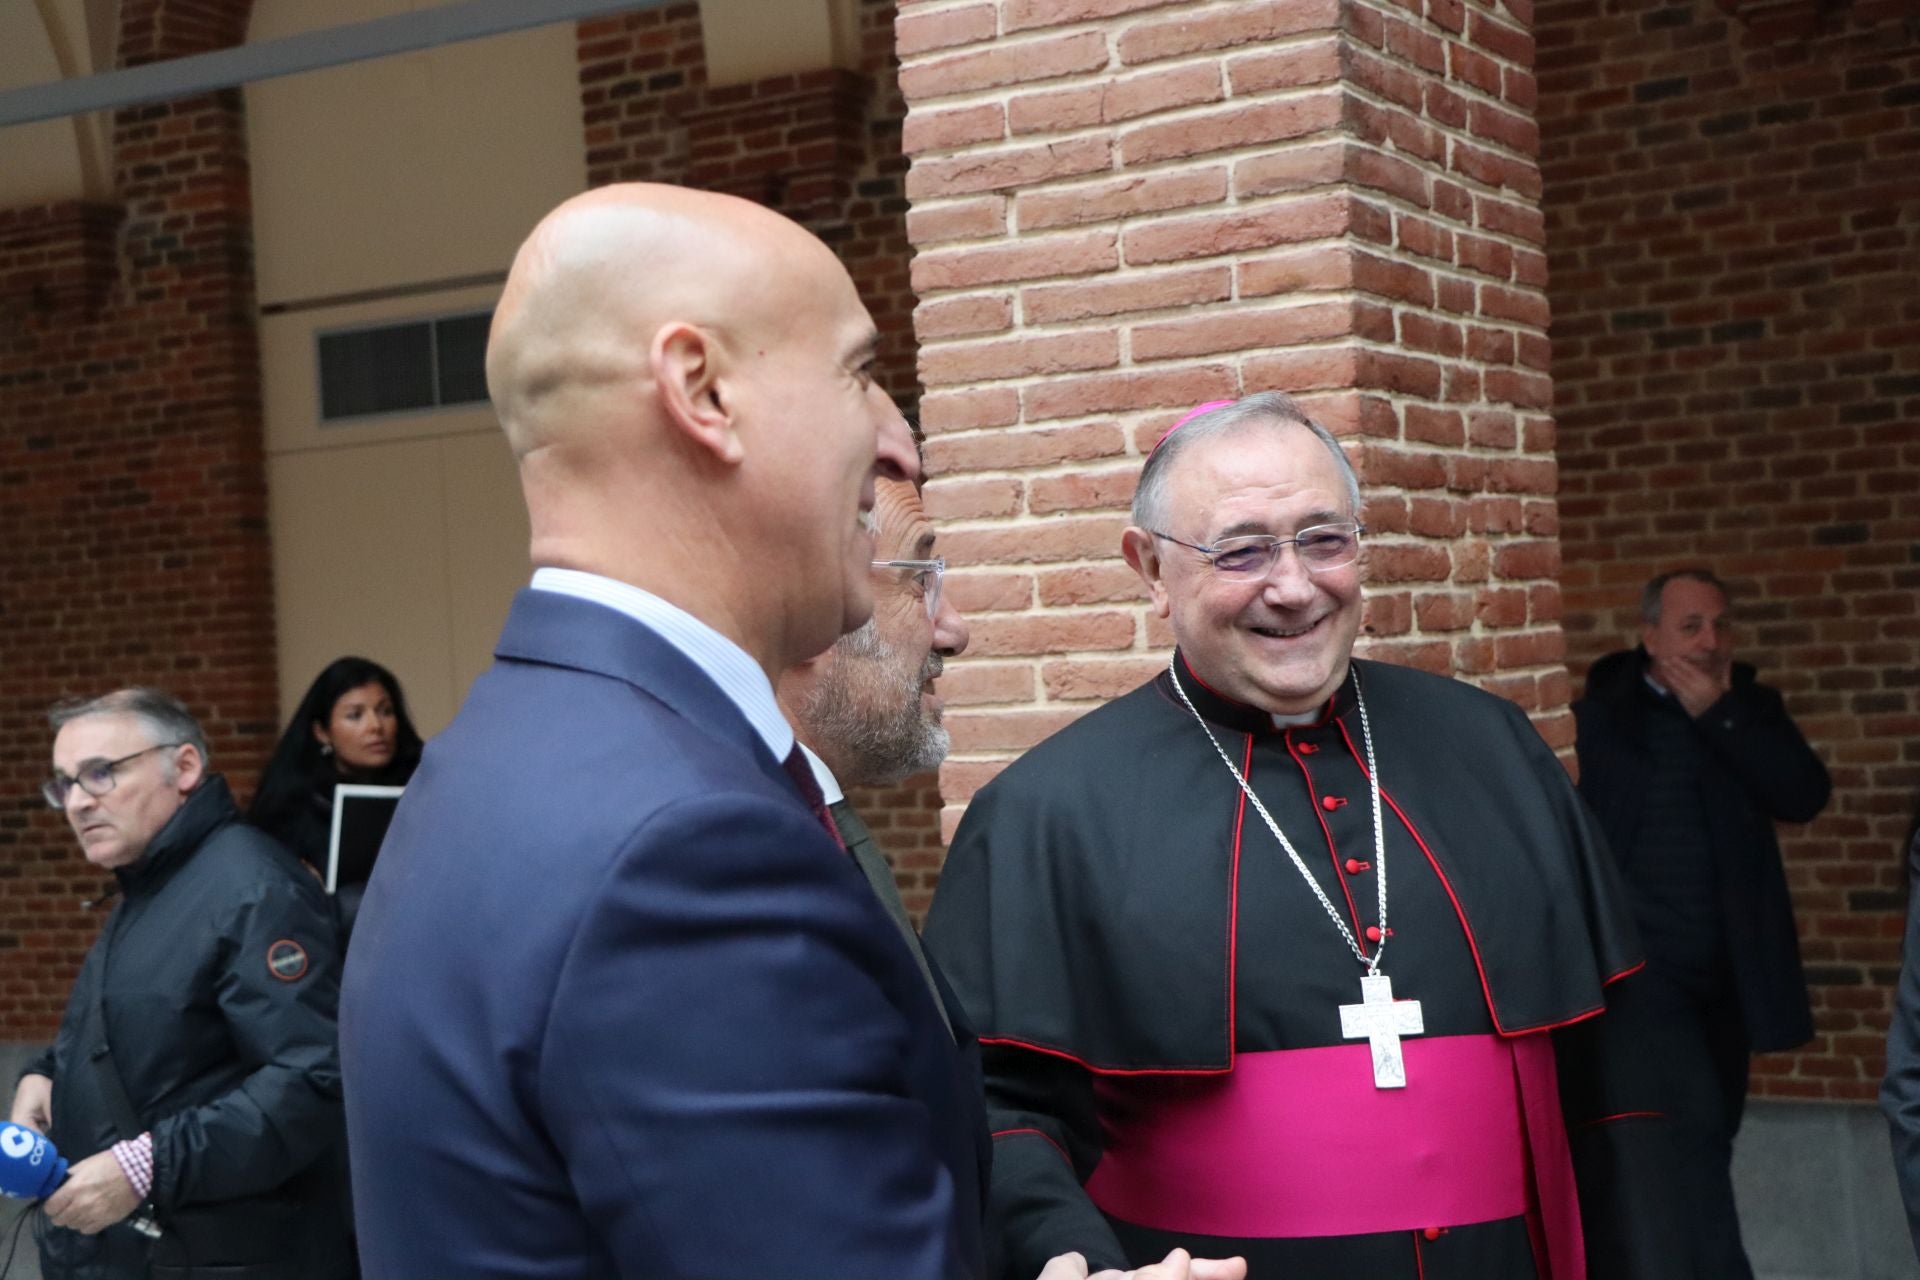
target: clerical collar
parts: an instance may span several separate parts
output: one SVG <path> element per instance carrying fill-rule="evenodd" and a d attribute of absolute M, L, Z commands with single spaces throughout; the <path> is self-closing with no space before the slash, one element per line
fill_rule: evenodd
<path fill-rule="evenodd" d="M 1177 658 L 1185 689 L 1197 711 L 1209 722 L 1243 733 L 1266 734 L 1285 732 L 1288 728 L 1324 725 L 1336 716 L 1344 716 L 1354 707 L 1355 679 L 1351 664 L 1343 682 L 1326 704 L 1315 712 L 1281 716 L 1224 695 L 1207 685 L 1182 653 Z M 1163 671 L 1156 681 L 1159 691 L 1178 707 L 1180 700 L 1172 686 L 1169 674 Z"/>

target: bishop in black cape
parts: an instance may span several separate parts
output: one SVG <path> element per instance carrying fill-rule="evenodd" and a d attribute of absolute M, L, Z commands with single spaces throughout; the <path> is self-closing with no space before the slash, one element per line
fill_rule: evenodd
<path fill-rule="evenodd" d="M 1365 696 L 1380 780 L 1392 932 L 1382 959 L 1396 998 L 1421 1001 L 1425 1032 L 1404 1042 L 1408 1089 L 1375 1090 L 1367 1044 L 1343 1039 L 1338 1007 L 1359 1002 L 1361 966 L 1163 675 L 1044 741 L 976 795 L 958 831 L 927 926 L 926 941 L 982 1035 L 995 1140 L 993 1203 L 1009 1276 L 1031 1276 L 1056 1253 L 1081 1250 L 1094 1270 L 1155 1262 L 1176 1244 L 1202 1256 L 1247 1256 L 1252 1278 L 1346 1274 L 1405 1280 L 1611 1279 L 1671 1275 L 1663 1253 L 1662 1118 L 1636 1102 L 1630 1047 L 1605 1041 L 1606 988 L 1640 965 L 1612 861 L 1559 761 L 1513 704 L 1460 683 L 1399 667 L 1356 660 L 1328 708 L 1310 723 L 1278 728 L 1264 712 L 1213 694 L 1180 665 L 1183 688 L 1358 937 L 1376 922 L 1376 861 L 1357 692 Z M 1493 1099 L 1420 1098 L 1459 1081 L 1460 1061 L 1430 1051 L 1452 1040 L 1479 1054 L 1468 1066 L 1512 1085 Z M 1227 1095 L 1236 1068 L 1280 1064 L 1267 1089 L 1311 1089 L 1310 1096 Z M 1304 1075 L 1284 1069 L 1299 1051 L 1333 1050 Z M 1459 1183 L 1486 1174 L 1505 1184 L 1461 1194 Z M 1461 1117 L 1467 1105 L 1505 1107 L 1507 1115 Z"/>

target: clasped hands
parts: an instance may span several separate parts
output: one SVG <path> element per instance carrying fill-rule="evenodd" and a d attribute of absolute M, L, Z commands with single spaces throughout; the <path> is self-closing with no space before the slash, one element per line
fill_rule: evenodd
<path fill-rule="evenodd" d="M 1089 1276 L 1085 1258 L 1077 1252 L 1066 1253 L 1051 1259 L 1040 1275 L 1039 1280 L 1246 1280 L 1246 1263 L 1242 1258 L 1216 1259 L 1193 1258 L 1185 1250 L 1176 1248 L 1161 1262 L 1127 1272 L 1109 1269 Z"/>

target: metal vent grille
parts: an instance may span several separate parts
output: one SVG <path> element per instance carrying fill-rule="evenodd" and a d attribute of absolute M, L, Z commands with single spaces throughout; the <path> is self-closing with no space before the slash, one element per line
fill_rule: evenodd
<path fill-rule="evenodd" d="M 317 342 L 321 422 L 330 423 L 372 416 L 413 412 L 486 400 L 484 355 L 491 310 L 319 334 Z"/>

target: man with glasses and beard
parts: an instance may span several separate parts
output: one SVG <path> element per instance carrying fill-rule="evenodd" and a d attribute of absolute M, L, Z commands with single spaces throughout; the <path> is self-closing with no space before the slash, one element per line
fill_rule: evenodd
<path fill-rule="evenodd" d="M 1360 486 L 1338 442 L 1283 395 L 1202 406 L 1147 459 L 1121 549 L 1178 643 L 1164 673 L 1042 742 L 976 794 L 957 832 L 926 927 L 926 945 L 982 1039 L 994 1155 L 990 1205 L 1018 1276 L 1049 1256 L 1076 1249 L 1095 1267 L 1124 1267 L 1181 1247 L 1201 1256 L 1244 1256 L 1250 1277 L 1361 1275 L 1388 1280 L 1632 1280 L 1675 1274 L 1658 1178 L 1664 1131 L 1617 1069 L 1627 1057 L 1607 1036 L 1608 987 L 1641 964 L 1613 863 L 1562 765 L 1518 706 L 1460 682 L 1351 656 L 1362 615 Z"/>
<path fill-rule="evenodd" d="M 941 723 L 942 703 L 932 687 L 946 660 L 963 652 L 970 637 L 966 623 L 943 589 L 945 560 L 935 557 L 935 530 L 925 514 L 916 484 L 882 477 L 876 480 L 873 515 L 876 551 L 873 618 L 819 656 L 788 669 L 777 685 L 778 698 L 818 783 L 831 824 L 897 929 L 946 1020 L 969 1076 L 980 1084 L 980 1047 L 955 995 L 925 954 L 899 894 L 890 864 L 843 793 L 844 786 L 887 787 L 938 766 L 948 753 L 951 737 Z M 1131 1274 L 1137 1280 L 1244 1280 L 1240 1263 L 1171 1256 Z M 1069 1251 L 1046 1260 L 1039 1280 L 1075 1280 L 1088 1274 L 1085 1259 Z M 978 1086 L 963 1100 L 984 1127 Z M 999 1274 L 998 1239 L 988 1238 L 990 1273 Z"/>
<path fill-rule="evenodd" d="M 844 786 L 887 787 L 938 766 L 949 750 L 949 734 L 941 724 L 942 704 L 932 687 L 946 659 L 964 651 L 968 640 L 968 627 L 943 590 L 944 561 L 934 557 L 935 534 L 913 483 L 882 477 L 875 481 L 875 544 L 873 617 L 817 657 L 788 669 L 777 685 L 777 696 L 809 761 L 840 839 L 871 884 L 930 985 L 934 982 L 886 861 L 864 823 L 844 797 Z"/>

